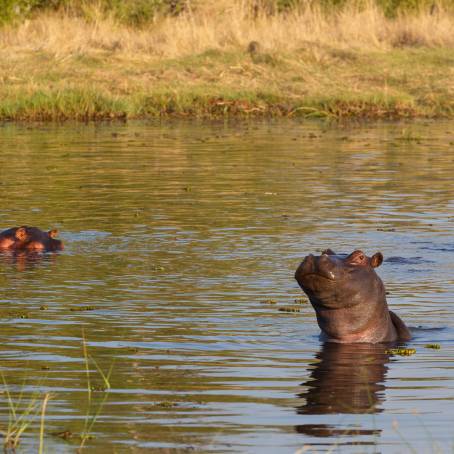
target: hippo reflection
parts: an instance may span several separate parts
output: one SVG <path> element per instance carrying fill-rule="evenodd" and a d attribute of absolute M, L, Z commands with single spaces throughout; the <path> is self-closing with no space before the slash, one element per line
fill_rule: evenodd
<path fill-rule="evenodd" d="M 303 415 L 346 414 L 368 414 L 382 412 L 381 404 L 384 400 L 385 381 L 388 368 L 389 356 L 386 352 L 387 347 L 381 344 L 362 343 L 358 344 L 349 344 L 325 342 L 321 350 L 315 357 L 320 361 L 314 362 L 314 367 L 308 380 L 303 385 L 308 388 L 297 396 L 305 400 L 304 405 L 297 407 L 297 413 Z M 326 424 L 315 424 L 312 420 L 311 423 L 296 426 L 296 430 L 307 435 L 323 437 L 354 434 L 365 435 L 377 435 L 376 429 L 355 428 L 347 430 Z"/>
<path fill-rule="evenodd" d="M 0 263 L 3 263 L 9 266 L 13 266 L 19 271 L 23 271 L 27 270 L 44 263 L 55 263 L 57 257 L 55 253 L 50 255 L 37 252 L 33 252 L 25 251 L 17 250 L 19 251 L 3 251 L 0 255 Z"/>
<path fill-rule="evenodd" d="M 307 294 L 316 313 L 318 324 L 322 331 L 323 340 L 342 343 L 363 342 L 371 343 L 388 342 L 411 339 L 411 333 L 400 318 L 394 313 L 388 309 L 383 282 L 374 270 L 383 262 L 383 255 L 379 252 L 368 258 L 362 251 L 357 250 L 349 255 L 338 255 L 328 248 L 321 256 L 316 257 L 311 254 L 305 258 L 296 271 L 295 277 L 303 291 Z"/>

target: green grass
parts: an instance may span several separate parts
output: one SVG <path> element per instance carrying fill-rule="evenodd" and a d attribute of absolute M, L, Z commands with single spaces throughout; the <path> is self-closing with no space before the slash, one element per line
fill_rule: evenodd
<path fill-rule="evenodd" d="M 339 118 L 353 117 L 358 118 L 454 117 L 454 102 L 451 72 L 454 58 L 450 49 L 410 48 L 365 53 L 358 51 L 338 52 L 327 48 L 315 55 L 309 50 L 273 55 L 255 62 L 246 51 L 226 52 L 215 50 L 180 58 L 158 59 L 154 58 L 140 59 L 132 55 L 113 56 L 108 52 L 91 55 L 74 55 L 64 59 L 57 59 L 50 54 L 25 52 L 14 59 L 0 59 L 0 78 L 4 80 L 0 88 L 0 120 L 91 120 L 120 118 L 125 119 L 167 116 L 202 117 L 247 116 L 285 116 Z"/>

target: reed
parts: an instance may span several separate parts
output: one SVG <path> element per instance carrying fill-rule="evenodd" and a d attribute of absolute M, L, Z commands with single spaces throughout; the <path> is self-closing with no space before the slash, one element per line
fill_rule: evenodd
<path fill-rule="evenodd" d="M 25 431 L 31 426 L 38 415 L 41 407 L 44 411 L 46 405 L 49 398 L 48 394 L 44 397 L 43 404 L 40 406 L 40 396 L 38 392 L 33 393 L 28 399 L 25 399 L 24 394 L 25 381 L 17 397 L 12 393 L 3 373 L 1 373 L 3 388 L 5 394 L 9 412 L 8 425 L 6 430 L 2 431 L 4 452 L 15 452 L 20 443 L 22 437 Z"/>
<path fill-rule="evenodd" d="M 43 393 L 36 391 L 27 397 L 25 390 L 25 379 L 18 393 L 12 393 L 3 373 L 0 372 L 3 385 L 3 391 L 5 395 L 9 413 L 8 424 L 5 430 L 1 430 L 0 433 L 3 437 L 3 446 L 4 452 L 15 453 L 25 433 L 33 428 L 35 420 L 39 417 L 40 421 L 39 428 L 39 439 L 37 452 L 41 454 L 45 453 L 45 444 L 46 411 L 49 400 L 53 397 L 50 393 Z M 101 413 L 108 396 L 107 391 L 111 389 L 110 378 L 112 374 L 114 365 L 114 360 L 108 371 L 104 372 L 93 356 L 89 354 L 84 331 L 82 331 L 82 349 L 84 361 L 84 371 L 86 376 L 87 392 L 87 405 L 83 429 L 80 435 L 80 442 L 77 452 L 82 452 L 92 435 L 93 428 Z M 102 398 L 95 402 L 92 395 L 93 391 L 92 382 L 93 372 L 90 368 L 90 364 L 94 365 L 103 383 L 102 389 L 103 393 Z"/>
<path fill-rule="evenodd" d="M 96 361 L 88 352 L 87 344 L 84 330 L 82 330 L 82 347 L 84 359 L 86 379 L 87 381 L 87 407 L 83 430 L 80 436 L 82 438 L 77 452 L 82 452 L 87 442 L 91 437 L 93 428 L 99 416 L 108 397 L 107 391 L 111 389 L 110 379 L 114 365 L 113 361 L 108 372 L 104 373 Z M 92 395 L 92 386 L 90 366 L 90 362 L 94 364 L 104 383 L 104 389 L 103 397 L 95 407 L 94 405 Z"/>

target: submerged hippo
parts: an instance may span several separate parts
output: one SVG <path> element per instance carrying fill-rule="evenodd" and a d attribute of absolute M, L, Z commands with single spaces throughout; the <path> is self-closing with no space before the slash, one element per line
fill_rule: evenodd
<path fill-rule="evenodd" d="M 349 255 L 336 255 L 332 250 L 328 249 L 320 256 L 316 257 L 311 254 L 305 258 L 296 271 L 295 277 L 303 291 L 307 294 L 316 312 L 317 319 L 324 340 L 342 343 L 362 342 L 377 343 L 411 339 L 411 333 L 400 318 L 388 309 L 383 282 L 373 270 L 383 262 L 383 256 L 379 252 L 368 258 L 362 251 L 357 250 Z"/>
<path fill-rule="evenodd" d="M 43 231 L 36 227 L 22 226 L 8 229 L 0 233 L 0 250 L 17 251 L 43 252 L 48 251 L 55 251 L 64 249 L 61 241 L 55 238 L 58 234 L 58 230 L 51 230 L 48 232 Z"/>

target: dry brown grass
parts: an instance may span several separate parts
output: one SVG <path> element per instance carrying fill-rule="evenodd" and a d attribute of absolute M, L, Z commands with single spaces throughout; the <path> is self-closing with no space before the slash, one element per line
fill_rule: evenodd
<path fill-rule="evenodd" d="M 244 1 L 208 1 L 194 13 L 191 9 L 181 16 L 162 18 L 142 29 L 135 29 L 120 25 L 114 19 L 104 17 L 94 6 L 88 14 L 91 20 L 57 14 L 43 14 L 22 24 L 18 28 L 8 27 L 0 31 L 0 48 L 3 52 L 46 51 L 60 58 L 73 54 L 88 53 L 107 50 L 119 54 L 174 58 L 200 53 L 208 49 L 216 49 L 227 51 L 246 48 L 250 41 L 258 41 L 266 52 L 289 52 L 317 44 L 325 46 L 362 51 L 379 50 L 385 51 L 400 46 L 454 47 L 454 15 L 439 8 L 432 14 L 428 11 L 395 19 L 389 19 L 373 4 L 362 10 L 348 8 L 330 16 L 324 15 L 318 8 L 311 7 L 289 14 L 272 16 L 263 14 L 253 19 L 250 9 Z"/>
<path fill-rule="evenodd" d="M 139 29 L 124 26 L 93 8 L 87 12 L 88 20 L 60 13 L 42 14 L 16 27 L 8 26 L 0 30 L 0 91 L 0 118 L 27 119 L 134 117 L 168 114 L 213 116 L 242 114 L 393 117 L 398 116 L 454 116 L 454 13 L 442 10 L 388 19 L 372 3 L 363 10 L 349 8 L 327 16 L 314 7 L 283 15 L 253 15 L 244 1 L 207 0 L 177 17 L 158 18 L 155 22 Z M 253 40 L 258 43 L 251 52 L 246 51 Z"/>

